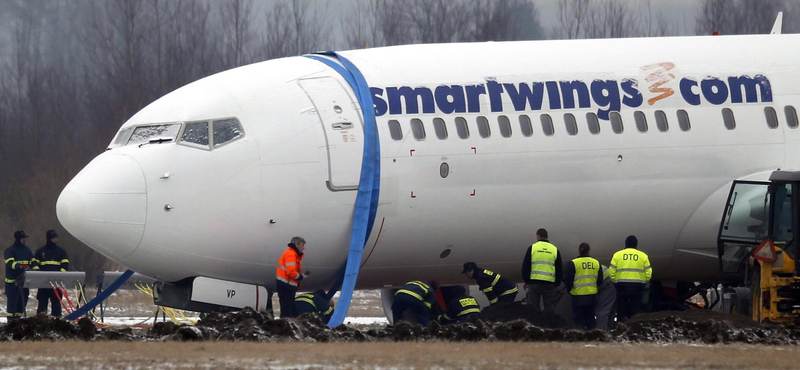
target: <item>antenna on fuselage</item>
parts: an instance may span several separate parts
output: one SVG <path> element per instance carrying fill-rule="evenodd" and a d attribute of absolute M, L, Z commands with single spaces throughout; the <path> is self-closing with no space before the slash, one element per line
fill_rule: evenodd
<path fill-rule="evenodd" d="M 776 19 L 770 34 L 781 34 L 782 26 L 782 24 L 783 12 L 779 12 Z"/>

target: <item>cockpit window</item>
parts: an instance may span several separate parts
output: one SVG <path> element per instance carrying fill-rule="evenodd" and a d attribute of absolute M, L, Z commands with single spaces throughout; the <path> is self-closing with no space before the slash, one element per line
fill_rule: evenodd
<path fill-rule="evenodd" d="M 167 141 L 171 140 L 175 140 L 180 129 L 181 125 L 177 123 L 173 124 L 151 125 L 136 127 L 126 145 L 145 143 L 155 140 L 159 140 L 159 139 Z"/>
<path fill-rule="evenodd" d="M 123 146 L 125 145 L 128 139 L 133 128 L 129 127 L 120 131 L 108 148 L 110 149 L 118 147 Z"/>
<path fill-rule="evenodd" d="M 224 119 L 222 120 L 217 120 L 213 121 L 213 128 L 214 146 L 215 148 L 239 138 L 243 136 L 243 130 L 238 120 L 236 119 Z"/>
<path fill-rule="evenodd" d="M 181 141 L 184 142 L 200 145 L 208 148 L 209 142 L 209 133 L 208 124 L 207 120 L 202 122 L 193 122 L 187 123 L 182 136 Z"/>

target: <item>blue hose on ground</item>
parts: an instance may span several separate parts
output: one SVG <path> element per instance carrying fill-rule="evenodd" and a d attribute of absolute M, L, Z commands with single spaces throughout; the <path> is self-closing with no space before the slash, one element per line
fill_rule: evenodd
<path fill-rule="evenodd" d="M 75 320 L 83 316 L 98 305 L 112 294 L 128 280 L 135 272 L 129 269 L 128 269 L 116 280 L 100 293 L 93 299 L 83 306 L 82 306 L 72 313 L 65 317 L 65 320 Z"/>
<path fill-rule="evenodd" d="M 352 296 L 359 272 L 364 247 L 372 228 L 376 216 L 379 196 L 380 178 L 380 153 L 378 135 L 372 95 L 365 79 L 355 65 L 341 55 L 334 52 L 327 52 L 323 54 L 337 59 L 339 63 L 327 58 L 314 55 L 305 56 L 321 62 L 338 72 L 348 83 L 356 94 L 362 113 L 364 121 L 364 145 L 361 170 L 352 228 L 349 251 L 344 273 L 341 279 L 341 292 L 333 315 L 329 321 L 329 326 L 334 327 L 341 325 L 345 318 L 351 302 Z M 332 295 L 336 291 L 332 289 L 328 294 Z"/>

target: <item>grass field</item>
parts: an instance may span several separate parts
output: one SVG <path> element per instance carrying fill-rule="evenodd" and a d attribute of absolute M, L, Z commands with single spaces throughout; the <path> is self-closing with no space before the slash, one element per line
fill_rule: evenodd
<path fill-rule="evenodd" d="M 0 370 L 13 369 L 300 369 L 501 369 L 790 369 L 797 369 L 800 362 L 800 347 L 778 346 L 719 345 L 712 346 L 637 344 L 539 343 L 535 344 L 515 343 L 337 343 L 324 344 L 290 343 L 245 343 L 217 342 L 213 343 L 141 342 L 128 343 L 122 342 L 39 342 L 35 343 L 3 343 L 0 347 Z"/>

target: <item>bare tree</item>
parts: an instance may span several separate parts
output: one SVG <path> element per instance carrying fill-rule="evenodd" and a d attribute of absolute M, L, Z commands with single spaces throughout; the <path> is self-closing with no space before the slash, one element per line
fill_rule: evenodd
<path fill-rule="evenodd" d="M 225 60 L 229 68 L 236 67 L 249 63 L 249 48 L 253 35 L 251 20 L 253 5 L 253 0 L 227 0 L 220 7 L 221 24 L 224 36 L 225 44 Z"/>
<path fill-rule="evenodd" d="M 471 22 L 462 21 L 462 23 L 471 23 L 475 24 L 470 36 L 471 41 L 508 41 L 513 40 L 536 39 L 541 37 L 541 28 L 539 22 L 538 10 L 533 2 L 528 0 L 481 0 L 472 2 L 472 12 L 468 13 L 472 18 Z"/>
<path fill-rule="evenodd" d="M 697 16 L 696 27 L 696 33 L 700 35 L 707 35 L 717 32 L 721 34 L 763 34 L 769 32 L 779 11 L 791 7 L 791 2 L 778 0 L 704 0 L 701 13 Z"/>
<path fill-rule="evenodd" d="M 584 27 L 588 17 L 590 5 L 589 0 L 558 0 L 557 11 L 557 17 L 558 23 L 552 28 L 552 38 L 559 39 L 575 39 L 583 37 L 584 33 Z"/>
<path fill-rule="evenodd" d="M 313 52 L 325 47 L 329 38 L 328 26 L 325 21 L 326 8 L 318 9 L 310 2 L 295 0 L 279 0 L 266 13 L 266 29 L 261 41 L 262 45 L 260 53 L 262 59 L 269 59 Z"/>

